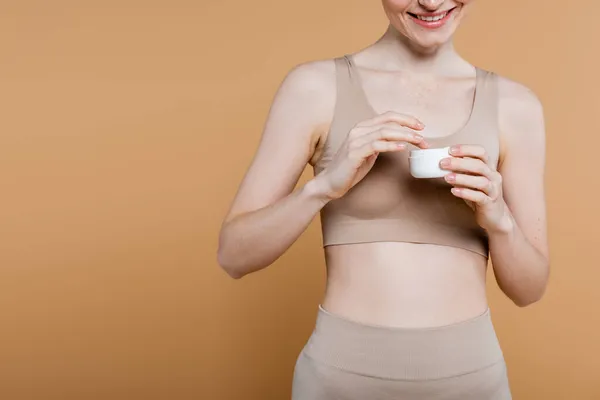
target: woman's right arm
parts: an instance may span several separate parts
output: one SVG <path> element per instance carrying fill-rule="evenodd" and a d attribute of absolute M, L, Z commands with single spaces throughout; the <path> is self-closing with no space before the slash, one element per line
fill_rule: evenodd
<path fill-rule="evenodd" d="M 327 201 L 326 197 L 318 191 L 313 182 L 294 190 L 299 178 L 313 155 L 322 132 L 332 118 L 335 101 L 335 65 L 329 61 L 318 61 L 300 65 L 289 72 L 279 88 L 270 109 L 258 149 L 222 225 L 219 239 L 218 260 L 223 269 L 234 278 L 239 278 L 270 265 L 284 253 L 302 233 Z"/>
<path fill-rule="evenodd" d="M 375 161 L 379 152 L 400 151 L 406 147 L 406 141 L 421 147 L 428 147 L 423 138 L 409 129 L 420 130 L 423 126 L 414 118 L 393 113 L 387 113 L 358 124 L 348 135 L 347 139 L 325 170 L 302 187 L 294 189 L 305 167 L 315 156 L 315 151 L 324 131 L 330 125 L 335 105 L 335 67 L 333 61 L 319 61 L 301 65 L 293 69 L 283 81 L 272 104 L 258 150 L 241 184 L 229 212 L 222 225 L 219 239 L 218 260 L 223 269 L 232 277 L 237 279 L 266 267 L 278 259 L 297 239 L 306 229 L 315 216 L 328 201 L 339 198 L 366 175 Z"/>

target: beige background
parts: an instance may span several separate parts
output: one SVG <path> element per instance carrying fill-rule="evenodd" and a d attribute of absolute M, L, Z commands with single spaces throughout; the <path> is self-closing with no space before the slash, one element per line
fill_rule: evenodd
<path fill-rule="evenodd" d="M 377 39 L 387 25 L 378 0 L 258 0 L 243 2 L 199 0 L 21 1 L 0 4 L 0 265 L 0 398 L 10 400 L 288 399 L 294 361 L 310 332 L 324 284 L 318 220 L 273 267 L 239 281 L 229 280 L 216 264 L 217 233 L 221 220 L 256 147 L 273 94 L 286 72 L 298 62 L 350 53 Z M 516 399 L 600 399 L 600 325 L 598 176 L 600 58 L 596 55 L 600 28 L 593 20 L 600 7 L 594 0 L 571 3 L 527 0 L 480 1 L 457 37 L 457 47 L 472 62 L 529 85 L 545 104 L 548 132 L 548 203 L 553 274 L 545 301 L 525 310 L 510 305 L 490 279 L 490 299 L 500 339 L 504 347 Z"/>

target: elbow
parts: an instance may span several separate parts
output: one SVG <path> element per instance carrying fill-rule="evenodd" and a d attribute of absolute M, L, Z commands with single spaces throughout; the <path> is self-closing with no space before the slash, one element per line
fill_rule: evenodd
<path fill-rule="evenodd" d="M 543 271 L 539 276 L 537 283 L 526 292 L 519 296 L 513 296 L 512 300 L 516 306 L 523 308 L 527 307 L 541 301 L 544 296 L 546 292 L 549 280 L 550 270 L 550 265 L 548 259 L 546 259 L 542 271 Z"/>
<path fill-rule="evenodd" d="M 226 228 L 226 224 L 224 224 L 219 235 L 217 254 L 217 262 L 221 269 L 226 272 L 229 277 L 236 280 L 240 279 L 246 275 L 244 274 L 236 261 L 236 257 L 235 252 L 229 243 L 231 242 L 228 238 Z"/>
<path fill-rule="evenodd" d="M 230 278 L 235 279 L 233 280 L 238 280 L 244 277 L 246 274 L 243 273 L 235 269 L 229 268 L 230 269 L 223 268 Z"/>
<path fill-rule="evenodd" d="M 521 308 L 527 307 L 541 301 L 545 294 L 546 290 L 546 285 L 545 283 L 537 290 L 522 296 L 513 296 L 512 300 L 514 304 Z"/>
<path fill-rule="evenodd" d="M 541 300 L 541 296 L 539 297 L 518 298 L 512 299 L 514 304 L 521 308 L 524 308 L 534 304 Z"/>
<path fill-rule="evenodd" d="M 227 262 L 223 257 L 219 254 L 217 258 L 220 268 L 225 271 L 229 277 L 233 279 L 238 280 L 244 277 L 246 274 L 242 272 L 232 264 Z"/>
<path fill-rule="evenodd" d="M 236 242 L 228 239 L 221 235 L 217 252 L 217 262 L 221 269 L 226 272 L 229 277 L 236 280 L 243 278 L 254 270 L 251 265 L 248 257 L 243 255 L 243 250 L 239 249 Z"/>
<path fill-rule="evenodd" d="M 230 278 L 237 280 L 243 278 L 246 274 L 242 272 L 240 268 L 236 264 L 233 260 L 233 257 L 229 253 L 224 247 L 225 246 L 220 246 L 217 253 L 217 261 L 222 270 L 224 270 Z"/>
<path fill-rule="evenodd" d="M 219 239 L 219 243 L 217 253 L 217 260 L 218 264 L 228 275 L 232 279 L 238 280 L 250 274 L 265 268 L 268 264 L 264 263 L 260 256 L 260 252 L 248 252 L 247 245 L 242 245 L 241 241 L 237 237 L 226 234 L 222 232 Z"/>

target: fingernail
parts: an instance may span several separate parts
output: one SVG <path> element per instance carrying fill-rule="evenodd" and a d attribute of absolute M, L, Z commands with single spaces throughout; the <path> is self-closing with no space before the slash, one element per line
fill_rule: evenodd
<path fill-rule="evenodd" d="M 445 180 L 449 182 L 453 182 L 457 179 L 456 178 L 455 174 L 449 174 L 445 176 Z"/>
<path fill-rule="evenodd" d="M 450 152 L 451 154 L 455 154 L 459 153 L 460 149 L 459 146 L 453 146 L 450 148 Z"/>
<path fill-rule="evenodd" d="M 406 148 L 406 144 L 404 143 L 398 143 L 397 146 L 399 149 L 403 149 Z"/>
<path fill-rule="evenodd" d="M 446 167 L 450 165 L 450 160 L 446 158 L 444 159 L 440 162 L 440 164 L 442 167 Z"/>
<path fill-rule="evenodd" d="M 424 139 L 423 136 L 417 134 L 413 134 L 413 136 L 415 140 L 422 141 Z"/>

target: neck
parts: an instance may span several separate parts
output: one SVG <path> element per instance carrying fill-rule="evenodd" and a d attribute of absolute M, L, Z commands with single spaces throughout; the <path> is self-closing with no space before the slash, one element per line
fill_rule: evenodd
<path fill-rule="evenodd" d="M 458 66 L 464 62 L 455 50 L 453 42 L 449 41 L 433 48 L 421 48 L 417 46 L 390 25 L 385 33 L 378 41 L 376 46 L 382 50 L 382 55 L 385 59 L 386 68 L 393 70 L 402 70 L 417 73 L 436 74 L 444 71 L 448 72 L 449 66 Z"/>

